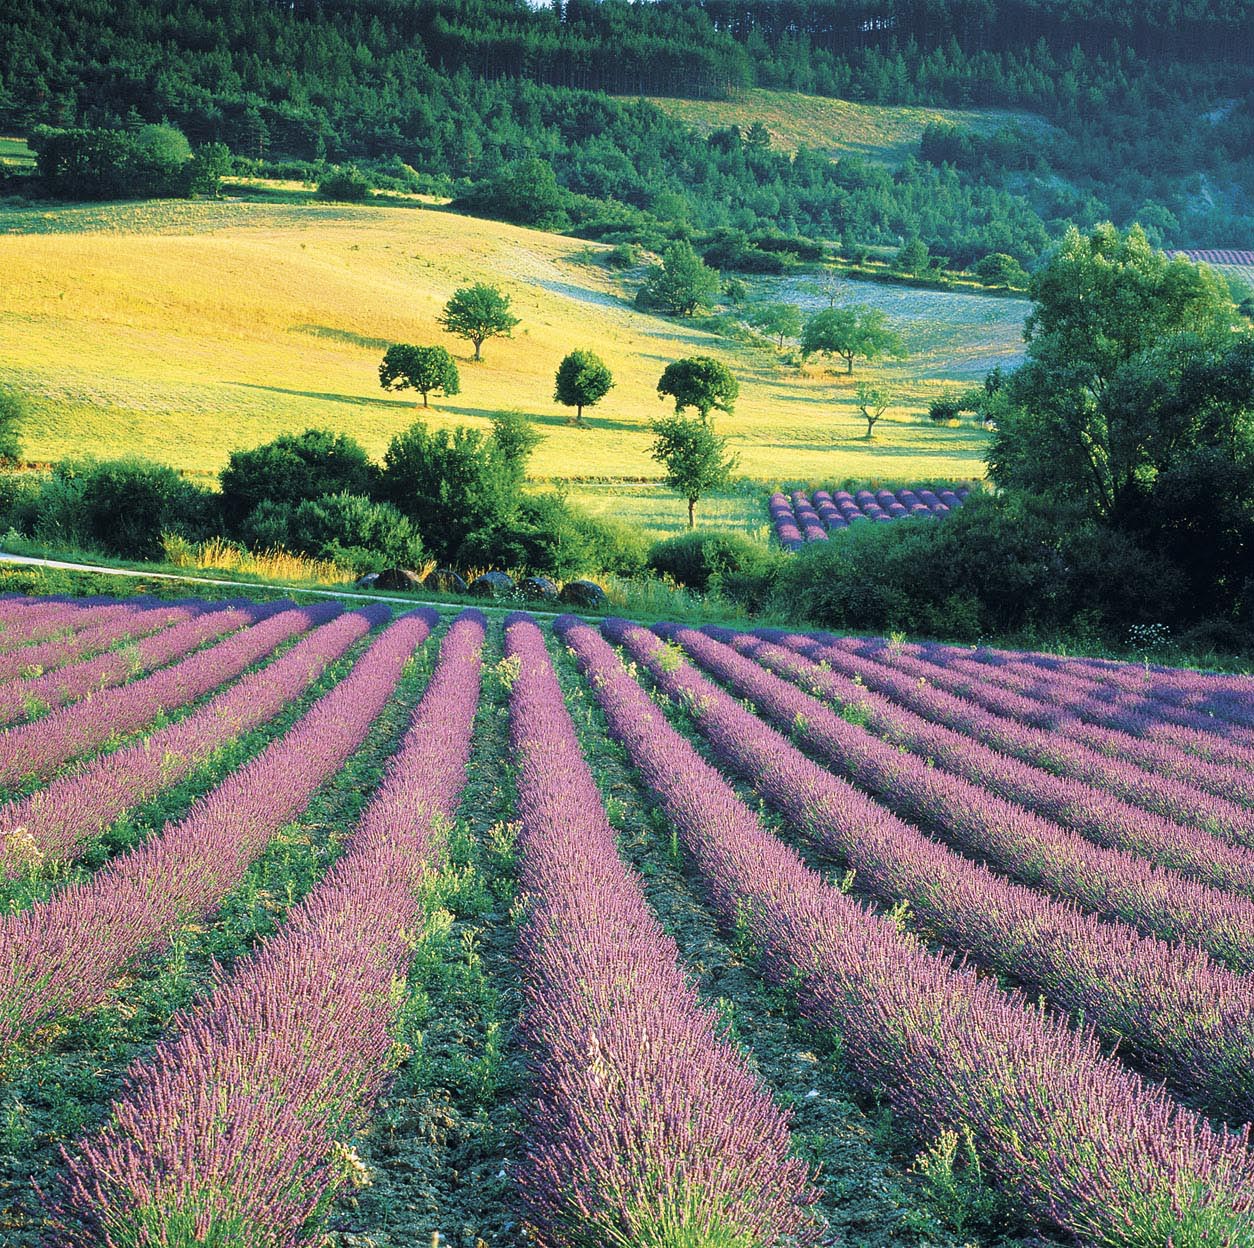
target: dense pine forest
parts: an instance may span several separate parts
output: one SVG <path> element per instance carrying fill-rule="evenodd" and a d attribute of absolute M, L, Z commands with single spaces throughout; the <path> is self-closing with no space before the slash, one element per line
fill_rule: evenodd
<path fill-rule="evenodd" d="M 0 14 L 0 127 L 24 133 L 38 125 L 130 127 L 167 120 L 195 143 L 224 142 L 236 156 L 267 163 L 359 162 L 414 170 L 432 186 L 464 191 L 531 157 L 552 166 L 567 215 L 587 233 L 648 236 L 649 227 L 767 229 L 875 246 L 918 237 L 959 264 L 1000 251 L 1030 264 L 1067 224 L 1140 221 L 1156 243 L 1183 246 L 1248 246 L 1254 212 L 1254 67 L 1248 58 L 1254 9 L 1250 4 L 922 2 L 796 3 L 566 1 L 533 10 L 518 0 L 370 0 L 366 3 L 143 0 L 16 1 Z M 724 130 L 697 141 L 689 129 L 638 98 L 646 95 L 733 98 L 751 86 L 777 87 L 874 103 L 1004 107 L 1032 112 L 1052 129 L 1012 124 L 986 136 L 948 125 L 930 126 L 917 156 L 894 169 L 850 156 L 836 163 L 806 149 L 792 155 Z"/>

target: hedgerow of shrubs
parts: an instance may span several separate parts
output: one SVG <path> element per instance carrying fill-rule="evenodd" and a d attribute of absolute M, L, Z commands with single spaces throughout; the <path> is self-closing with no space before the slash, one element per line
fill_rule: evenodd
<path fill-rule="evenodd" d="M 1002 496 L 970 496 L 962 509 L 941 522 L 926 519 L 855 526 L 831 541 L 811 543 L 781 566 L 771 603 L 777 612 L 826 627 L 859 631 L 920 633 L 971 641 L 995 636 L 1061 633 L 1100 640 L 1121 638 L 1132 624 L 1170 621 L 1177 612 L 1181 586 L 1173 566 L 1139 547 L 1123 534 L 1101 526 L 1058 502 L 1021 494 Z"/>

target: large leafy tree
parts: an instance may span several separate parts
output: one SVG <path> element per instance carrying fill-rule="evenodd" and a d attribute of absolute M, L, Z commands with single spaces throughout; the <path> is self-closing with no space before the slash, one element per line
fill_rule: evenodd
<path fill-rule="evenodd" d="M 522 482 L 528 457 L 539 439 L 522 413 L 502 412 L 492 417 L 492 434 L 462 426 L 431 431 L 421 420 L 393 438 L 386 452 L 378 493 L 414 521 L 427 550 L 441 561 L 457 560 L 469 534 L 508 528 L 518 517 Z"/>
<path fill-rule="evenodd" d="M 903 359 L 906 353 L 903 340 L 891 327 L 883 311 L 861 305 L 826 308 L 813 314 L 807 321 L 802 332 L 801 349 L 803 357 L 818 355 L 838 356 L 846 361 L 846 372 L 852 375 L 855 358 L 863 358 L 870 361 L 885 355 Z"/>
<path fill-rule="evenodd" d="M 704 423 L 712 410 L 718 410 L 731 415 L 739 390 L 739 384 L 727 366 L 712 357 L 704 356 L 692 356 L 673 362 L 664 371 L 656 387 L 659 397 L 673 397 L 677 416 L 687 407 L 696 409 Z"/>
<path fill-rule="evenodd" d="M 702 496 L 728 485 L 739 460 L 727 452 L 727 438 L 716 435 L 706 421 L 675 415 L 654 421 L 651 426 L 655 435 L 649 454 L 666 469 L 665 483 L 687 500 L 689 528 L 695 527 L 695 506 Z"/>
<path fill-rule="evenodd" d="M 582 426 L 582 411 L 585 406 L 593 406 L 607 394 L 614 384 L 610 370 L 598 356 L 588 350 L 576 350 L 569 353 L 562 361 L 556 373 L 554 399 L 562 405 L 575 408 L 574 424 Z"/>
<path fill-rule="evenodd" d="M 1000 392 L 994 413 L 998 429 L 989 451 L 990 470 L 997 484 L 1047 493 L 1063 490 L 1101 515 L 1119 516 L 1133 510 L 1157 477 L 1193 447 L 1216 446 L 1235 452 L 1248 416 L 1249 340 L 1232 336 L 1237 317 L 1227 286 L 1211 269 L 1156 252 L 1138 226 L 1124 232 L 1105 224 L 1087 235 L 1071 229 L 1053 257 L 1032 279 L 1033 308 L 1025 328 L 1028 358 Z"/>
<path fill-rule="evenodd" d="M 681 240 L 668 245 L 664 251 L 661 265 L 653 268 L 645 282 L 644 291 L 648 304 L 677 316 L 691 316 L 701 307 L 714 299 L 720 287 L 720 279 L 718 271 L 707 266 L 689 242 Z"/>
<path fill-rule="evenodd" d="M 443 346 L 417 346 L 406 344 L 395 344 L 389 347 L 379 369 L 380 383 L 385 390 L 413 389 L 421 393 L 424 408 L 429 406 L 428 397 L 430 392 L 441 389 L 446 396 L 460 393 L 460 378 L 453 356 Z"/>
<path fill-rule="evenodd" d="M 381 495 L 414 521 L 426 548 L 439 560 L 453 560 L 468 531 L 504 522 L 516 505 L 516 475 L 491 438 L 480 431 L 462 426 L 431 431 L 423 422 L 417 422 L 393 438 L 386 451 L 380 485 Z"/>
<path fill-rule="evenodd" d="M 438 320 L 450 333 L 468 340 L 474 345 L 474 360 L 480 361 L 483 342 L 495 337 L 511 337 L 513 329 L 519 324 L 519 319 L 510 312 L 510 297 L 494 286 L 484 283 L 477 283 L 457 290 L 449 300 Z"/>

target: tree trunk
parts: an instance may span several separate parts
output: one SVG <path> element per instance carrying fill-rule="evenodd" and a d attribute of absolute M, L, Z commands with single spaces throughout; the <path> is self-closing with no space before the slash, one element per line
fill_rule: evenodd
<path fill-rule="evenodd" d="M 423 405 L 424 409 L 429 407 L 428 398 L 428 394 L 427 390 L 422 392 L 423 400 Z"/>
<path fill-rule="evenodd" d="M 576 410 L 576 419 L 575 421 L 576 425 L 582 426 L 582 404 L 578 404 Z"/>
<path fill-rule="evenodd" d="M 846 357 L 847 361 L 847 374 L 851 375 L 853 370 L 853 364 L 854 358 L 852 354 L 851 354 Z"/>
<path fill-rule="evenodd" d="M 695 528 L 695 504 L 697 500 L 694 498 L 689 498 L 688 503 L 688 524 L 690 529 Z"/>
<path fill-rule="evenodd" d="M 482 338 L 477 338 L 472 340 L 474 343 L 475 350 L 474 355 L 474 361 L 481 361 L 481 347 L 483 340 Z"/>

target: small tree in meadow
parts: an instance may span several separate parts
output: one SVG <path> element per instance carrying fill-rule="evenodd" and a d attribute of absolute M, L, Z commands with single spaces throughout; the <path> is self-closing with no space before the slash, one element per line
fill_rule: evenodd
<path fill-rule="evenodd" d="M 707 421 L 711 411 L 715 409 L 731 415 L 739 390 L 738 381 L 726 366 L 716 359 L 706 356 L 692 356 L 673 362 L 664 370 L 657 387 L 659 397 L 672 397 L 675 402 L 675 411 L 678 416 L 687 407 L 696 408 L 703 422 Z"/>
<path fill-rule="evenodd" d="M 436 319 L 451 333 L 469 341 L 474 345 L 474 361 L 481 361 L 481 347 L 484 342 L 493 337 L 512 337 L 512 331 L 520 322 L 510 311 L 510 297 L 496 287 L 483 283 L 476 283 L 457 290 L 446 304 L 442 315 Z"/>
<path fill-rule="evenodd" d="M 405 344 L 396 344 L 389 347 L 379 368 L 380 384 L 386 390 L 413 389 L 421 393 L 424 408 L 429 406 L 428 395 L 439 389 L 446 397 L 460 393 L 459 373 L 452 355 L 443 346 L 417 346 Z"/>
<path fill-rule="evenodd" d="M 801 311 L 796 305 L 782 303 L 760 304 L 748 310 L 745 319 L 750 326 L 775 339 L 778 347 L 782 349 L 785 338 L 799 336 L 803 323 Z"/>
<path fill-rule="evenodd" d="M 872 439 L 874 425 L 881 419 L 892 401 L 891 393 L 885 388 L 876 386 L 870 383 L 862 382 L 856 387 L 856 403 L 867 424 L 866 439 Z"/>
<path fill-rule="evenodd" d="M 591 351 L 576 350 L 569 353 L 562 361 L 556 373 L 554 398 L 559 404 L 575 408 L 574 424 L 582 426 L 582 411 L 585 406 L 593 406 L 603 398 L 614 385 L 612 374 L 603 361 Z"/>
<path fill-rule="evenodd" d="M 695 507 L 700 498 L 712 491 L 727 487 L 739 460 L 727 452 L 727 438 L 716 435 L 706 422 L 676 415 L 654 421 L 651 426 L 656 436 L 649 453 L 666 471 L 665 483 L 687 500 L 689 528 L 695 527 Z"/>
<path fill-rule="evenodd" d="M 15 390 L 0 387 L 0 468 L 11 467 L 17 464 L 21 456 L 21 446 L 19 436 L 20 425 L 26 416 L 26 407 L 21 395 Z"/>

